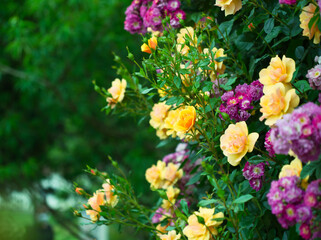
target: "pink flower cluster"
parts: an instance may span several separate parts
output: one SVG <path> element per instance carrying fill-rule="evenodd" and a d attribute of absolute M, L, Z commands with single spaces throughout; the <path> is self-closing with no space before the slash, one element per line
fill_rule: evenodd
<path fill-rule="evenodd" d="M 179 0 L 134 0 L 125 12 L 126 18 L 124 23 L 125 27 L 124 28 L 132 34 L 136 33 L 140 33 L 144 34 L 147 32 L 147 28 L 150 27 L 154 31 L 163 31 L 162 21 L 166 16 L 170 16 L 170 25 L 175 28 L 180 27 L 179 19 L 185 19 L 185 12 L 180 9 L 181 4 Z"/>
<path fill-rule="evenodd" d="M 292 176 L 290 177 L 284 177 L 271 183 L 271 187 L 269 193 L 267 194 L 268 202 L 271 207 L 272 213 L 277 216 L 279 222 L 283 228 L 287 228 L 296 224 L 296 223 L 300 224 L 300 234 L 303 239 L 313 239 L 317 237 L 321 234 L 321 230 L 315 215 L 313 214 L 314 210 L 321 208 L 320 202 L 321 196 L 320 179 L 310 183 L 305 193 L 299 185 L 301 180 L 296 176 Z"/>
<path fill-rule="evenodd" d="M 304 162 L 313 161 L 317 160 L 321 152 L 321 107 L 311 102 L 310 102 L 303 105 L 289 114 L 284 115 L 282 119 L 278 120 L 275 125 L 271 132 L 271 142 L 272 142 L 274 151 L 279 154 L 287 154 L 291 150 L 297 155 L 300 160 Z"/>
<path fill-rule="evenodd" d="M 242 171 L 243 171 L 243 176 L 249 181 L 250 185 L 254 190 L 259 191 L 262 187 L 262 183 L 264 179 L 264 173 L 265 163 L 264 162 L 257 164 L 251 164 L 248 162 L 246 162 L 245 166 Z"/>
<path fill-rule="evenodd" d="M 252 115 L 247 111 L 253 109 L 253 102 L 258 100 L 262 97 L 263 93 L 263 85 L 257 80 L 248 85 L 249 84 L 238 85 L 234 91 L 229 91 L 223 94 L 221 98 L 223 102 L 220 107 L 220 111 L 228 114 L 230 118 L 235 120 L 237 122 L 241 121 L 245 121 Z"/>

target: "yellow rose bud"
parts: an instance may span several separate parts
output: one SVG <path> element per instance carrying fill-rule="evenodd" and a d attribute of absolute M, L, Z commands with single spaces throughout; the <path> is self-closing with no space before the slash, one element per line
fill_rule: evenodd
<path fill-rule="evenodd" d="M 259 133 L 254 133 L 248 134 L 248 129 L 246 123 L 242 121 L 235 124 L 230 124 L 223 135 L 220 138 L 220 146 L 229 163 L 234 166 L 236 166 L 240 163 L 241 159 L 245 156 L 247 152 L 252 152 L 255 144 L 259 136 Z"/>

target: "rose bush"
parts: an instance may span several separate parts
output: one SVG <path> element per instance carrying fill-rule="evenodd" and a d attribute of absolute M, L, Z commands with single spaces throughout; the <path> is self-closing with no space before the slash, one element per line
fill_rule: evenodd
<path fill-rule="evenodd" d="M 146 58 L 138 61 L 128 49 L 128 57 L 137 67 L 132 73 L 116 55 L 117 71 L 128 83 L 123 101 L 118 101 L 111 112 L 112 105 L 106 107 L 107 113 L 127 112 L 135 116 L 143 115 L 141 121 L 150 116 L 149 122 L 161 140 L 159 147 L 173 140 L 186 143 L 177 147 L 176 151 L 146 170 L 146 180 L 150 183 L 151 189 L 159 194 L 161 200 L 151 209 L 140 205 L 130 184 L 116 162 L 111 160 L 118 173 L 104 173 L 94 170 L 96 175 L 113 180 L 113 193 L 119 203 L 114 206 L 101 201 L 92 206 L 91 194 L 86 210 L 95 211 L 104 219 L 93 217 L 98 224 L 121 223 L 148 230 L 154 238 L 165 239 L 207 240 L 212 239 L 297 239 L 317 239 L 320 235 L 321 150 L 320 61 L 321 49 L 319 43 L 321 25 L 319 4 L 313 0 L 295 1 L 272 1 L 266 2 L 254 0 L 238 1 L 216 0 L 210 8 L 198 13 L 188 14 L 179 20 L 182 29 L 173 29 L 173 9 L 188 7 L 188 2 L 158 0 L 150 1 L 135 0 L 133 4 L 152 5 L 147 12 L 140 11 L 140 16 L 149 20 L 150 14 L 157 17 L 152 28 L 145 31 L 142 48 Z M 108 98 L 103 87 L 95 86 L 96 90 Z"/>

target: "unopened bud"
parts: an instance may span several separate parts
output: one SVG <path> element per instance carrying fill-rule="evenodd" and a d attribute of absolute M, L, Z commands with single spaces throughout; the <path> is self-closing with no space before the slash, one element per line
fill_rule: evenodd
<path fill-rule="evenodd" d="M 81 188 L 77 187 L 75 190 L 76 193 L 80 195 L 82 195 L 84 192 L 85 191 Z"/>
<path fill-rule="evenodd" d="M 90 171 L 92 175 L 96 175 L 96 173 L 92 168 Z"/>
<path fill-rule="evenodd" d="M 88 206 L 85 204 L 81 205 L 86 209 L 88 209 Z"/>
<path fill-rule="evenodd" d="M 253 31 L 255 28 L 256 27 L 252 24 L 254 23 L 250 23 L 248 26 L 249 30 Z"/>

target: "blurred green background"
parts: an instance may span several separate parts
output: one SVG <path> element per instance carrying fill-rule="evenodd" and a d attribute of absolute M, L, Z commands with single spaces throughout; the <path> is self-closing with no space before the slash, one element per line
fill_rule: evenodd
<path fill-rule="evenodd" d="M 72 208 L 81 206 L 83 199 L 74 194 L 72 183 L 76 182 L 90 192 L 95 191 L 101 184 L 83 171 L 87 165 L 104 171 L 110 168 L 106 155 L 111 155 L 115 160 L 119 161 L 128 174 L 138 194 L 150 194 L 149 186 L 145 180 L 145 170 L 169 151 L 155 148 L 159 141 L 146 121 L 137 126 L 137 122 L 125 117 L 107 116 L 99 110 L 107 104 L 93 89 L 92 80 L 96 80 L 97 84 L 108 88 L 116 76 L 116 72 L 113 68 L 113 50 L 124 59 L 127 55 L 126 46 L 136 55 L 140 56 L 141 36 L 131 35 L 123 29 L 125 17 L 124 13 L 131 0 L 2 0 L 0 10 L 0 154 L 0 230 L 0 239 L 93 239 L 100 230 L 86 222 L 80 222 L 72 214 Z M 108 229 L 111 240 L 124 239 L 124 235 L 118 235 L 118 225 Z M 130 232 L 130 238 L 126 234 L 127 239 L 144 239 Z M 141 199 L 148 203 L 150 198 Z M 132 230 L 126 229 L 123 234 Z"/>

